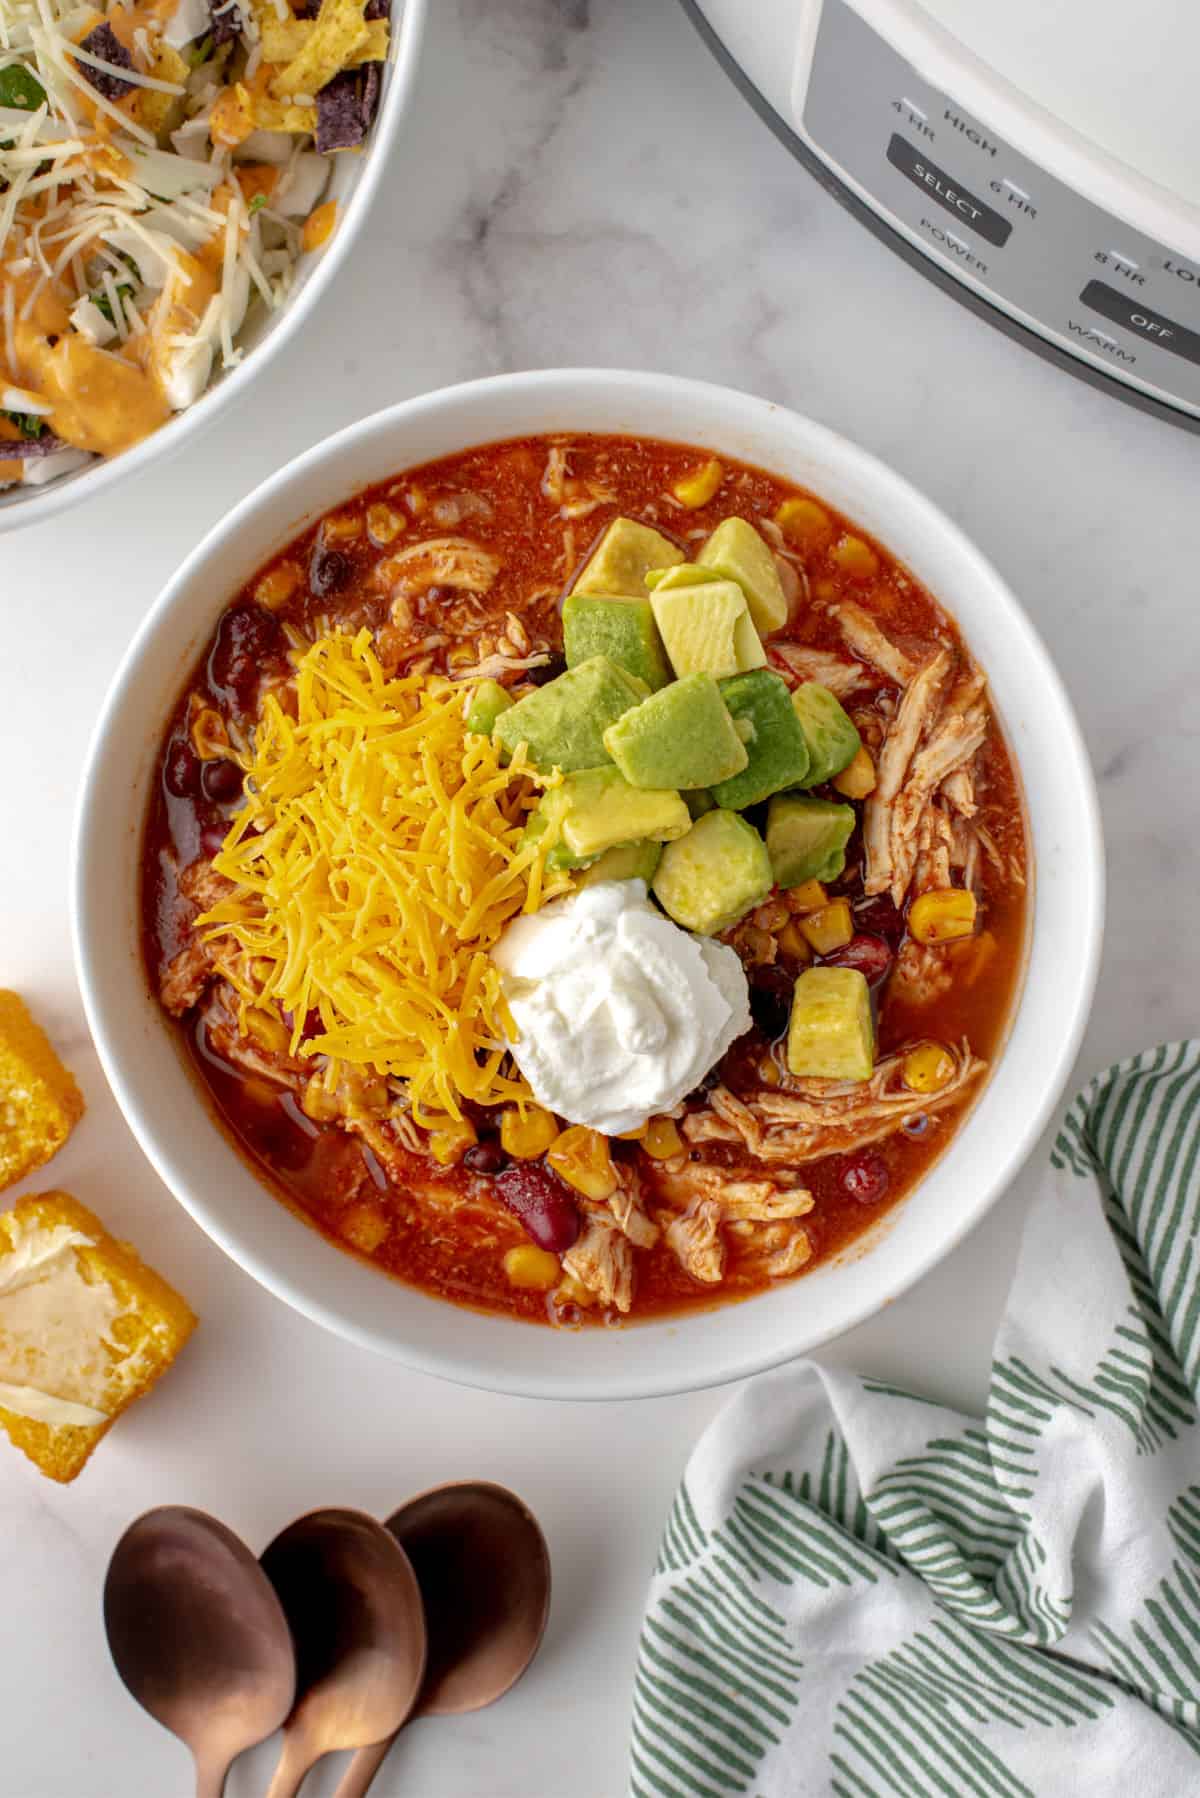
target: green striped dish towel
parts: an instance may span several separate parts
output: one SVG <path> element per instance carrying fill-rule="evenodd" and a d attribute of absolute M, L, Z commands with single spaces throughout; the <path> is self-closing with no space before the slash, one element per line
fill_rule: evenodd
<path fill-rule="evenodd" d="M 1057 1140 L 1050 1174 L 1029 1215 L 1008 1309 L 995 1346 L 986 1416 L 967 1417 L 877 1381 L 806 1363 L 751 1383 L 722 1413 L 694 1451 L 665 1531 L 640 1641 L 631 1750 L 634 1798 L 1075 1798 L 1181 1798 L 1200 1789 L 1200 1041 L 1158 1048 L 1108 1071 L 1077 1099 Z"/>

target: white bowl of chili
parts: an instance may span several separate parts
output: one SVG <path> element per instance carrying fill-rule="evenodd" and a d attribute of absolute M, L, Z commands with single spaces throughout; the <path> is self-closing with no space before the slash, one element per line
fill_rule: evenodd
<path fill-rule="evenodd" d="M 211 1237 L 264 1286 L 324 1327 L 431 1374 L 522 1395 L 598 1400 L 655 1395 L 741 1378 L 808 1350 L 865 1319 L 904 1291 L 962 1239 L 1011 1181 L 1051 1116 L 1075 1060 L 1095 982 L 1103 923 L 1103 857 L 1095 793 L 1085 750 L 1065 691 L 1031 623 L 996 572 L 942 513 L 889 468 L 819 424 L 756 397 L 678 378 L 596 369 L 497 376 L 409 401 L 362 421 L 299 458 L 249 496 L 187 559 L 147 617 L 114 682 L 94 736 L 82 785 L 76 838 L 74 916 L 79 979 L 97 1049 L 118 1102 L 155 1170 Z M 993 1063 L 971 1106 L 908 1196 L 851 1247 L 736 1304 L 700 1304 L 614 1329 L 563 1330 L 552 1346 L 541 1329 L 440 1299 L 337 1250 L 274 1195 L 217 1121 L 174 1024 L 149 988 L 143 953 L 141 840 L 162 764 L 164 726 L 221 614 L 244 583 L 318 518 L 387 478 L 471 448 L 550 433 L 616 435 L 672 445 L 687 444 L 746 465 L 738 492 L 750 493 L 758 469 L 821 498 L 897 562 L 895 595 L 914 582 L 934 596 L 987 676 L 993 705 L 1023 782 L 1029 895 L 1010 1012 L 995 1028 Z M 856 550 L 842 558 L 871 573 Z M 898 718 L 903 698 L 881 705 Z M 824 604 L 817 582 L 808 603 Z"/>

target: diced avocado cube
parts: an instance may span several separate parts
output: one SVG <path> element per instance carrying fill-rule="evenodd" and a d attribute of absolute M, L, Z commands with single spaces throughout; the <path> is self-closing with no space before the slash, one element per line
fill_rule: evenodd
<path fill-rule="evenodd" d="M 522 840 L 522 847 L 539 842 L 553 824 L 557 839 L 546 854 L 545 863 L 548 870 L 557 871 L 587 868 L 595 858 L 590 855 L 580 856 L 572 852 L 562 837 L 563 795 L 561 786 L 546 791 L 526 819 Z"/>
<path fill-rule="evenodd" d="M 690 815 L 677 790 L 632 787 L 615 767 L 610 765 L 567 775 L 558 791 L 562 794 L 562 836 L 569 850 L 576 856 L 598 856 L 613 846 L 647 838 L 665 842 L 682 836 L 691 828 Z"/>
<path fill-rule="evenodd" d="M 766 841 L 776 885 L 790 889 L 813 879 L 823 883 L 837 879 L 845 868 L 847 844 L 854 827 L 856 817 L 851 806 L 815 798 L 805 794 L 779 793 L 771 799 L 768 811 Z"/>
<path fill-rule="evenodd" d="M 804 970 L 795 981 L 787 1042 L 787 1066 L 794 1076 L 851 1081 L 869 1080 L 874 1068 L 874 1036 L 868 982 L 858 969 L 824 966 Z"/>
<path fill-rule="evenodd" d="M 509 693 L 495 680 L 485 679 L 475 688 L 466 723 L 467 730 L 474 734 L 490 736 L 500 714 L 513 706 L 514 702 Z"/>
<path fill-rule="evenodd" d="M 636 787 L 682 790 L 709 786 L 738 772 L 747 765 L 748 756 L 715 681 L 707 674 L 694 674 L 673 683 L 648 698 L 607 728 L 603 743 L 625 779 Z"/>
<path fill-rule="evenodd" d="M 604 730 L 645 697 L 646 685 L 602 655 L 597 655 L 530 693 L 500 715 L 493 728 L 493 736 L 512 754 L 523 741 L 536 768 L 547 773 L 556 766 L 567 772 L 600 765 L 610 759 L 602 741 Z"/>
<path fill-rule="evenodd" d="M 609 881 L 640 879 L 649 887 L 663 854 L 663 847 L 659 842 L 643 841 L 615 846 L 604 853 L 581 875 L 578 884 L 582 887 Z"/>
<path fill-rule="evenodd" d="M 744 592 L 754 625 L 764 634 L 780 629 L 787 622 L 789 608 L 771 550 L 754 526 L 742 518 L 732 517 L 723 521 L 707 539 L 696 559 L 699 563 L 738 583 Z"/>
<path fill-rule="evenodd" d="M 594 595 L 639 596 L 644 592 L 644 576 L 649 569 L 671 565 L 684 561 L 683 552 L 669 539 L 651 527 L 626 517 L 617 517 L 607 528 L 574 584 L 573 592 Z"/>
<path fill-rule="evenodd" d="M 660 584 L 650 597 L 653 614 L 674 671 L 680 677 L 703 671 L 719 679 L 766 661 L 747 609 L 744 593 L 735 581 L 715 580 L 673 586 Z"/>
<path fill-rule="evenodd" d="M 792 693 L 792 705 L 803 729 L 809 747 L 810 765 L 805 784 L 812 787 L 824 784 L 847 767 L 862 743 L 857 729 L 835 696 L 819 684 L 810 682 L 799 687 Z"/>
<path fill-rule="evenodd" d="M 686 836 L 666 846 L 652 885 L 654 893 L 669 916 L 683 927 L 703 935 L 713 935 L 727 928 L 764 899 L 773 885 L 769 859 L 762 837 L 744 818 L 730 811 L 714 810 L 698 820 Z"/>
<path fill-rule="evenodd" d="M 716 803 L 708 789 L 704 788 L 685 791 L 683 795 L 692 819 L 695 820 L 714 809 Z"/>
<path fill-rule="evenodd" d="M 743 810 L 784 789 L 804 783 L 809 767 L 809 754 L 804 732 L 792 706 L 788 687 L 780 676 L 766 669 L 757 669 L 719 682 L 721 694 L 749 754 L 747 768 L 712 789 L 717 805 L 732 810 Z"/>
<path fill-rule="evenodd" d="M 620 667 L 644 681 L 651 690 L 658 690 L 673 678 L 648 599 L 594 596 L 574 592 L 565 599 L 562 614 L 565 658 L 570 669 L 601 653 Z"/>
<path fill-rule="evenodd" d="M 684 562 L 670 567 L 650 569 L 644 577 L 646 587 L 651 591 L 661 590 L 668 591 L 676 588 L 714 582 L 723 578 L 716 570 L 702 567 L 695 563 Z"/>

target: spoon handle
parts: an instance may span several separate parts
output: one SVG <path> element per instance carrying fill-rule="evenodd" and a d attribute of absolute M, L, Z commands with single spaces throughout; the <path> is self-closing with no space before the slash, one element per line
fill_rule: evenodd
<path fill-rule="evenodd" d="M 334 1794 L 334 1798 L 365 1798 L 368 1791 L 396 1739 L 397 1732 L 381 1742 L 360 1748 L 355 1753 Z"/>
<path fill-rule="evenodd" d="M 301 1735 L 285 1733 L 284 1747 L 266 1798 L 295 1798 L 317 1759 L 321 1758 L 321 1750 L 314 1754 L 309 1744 Z"/>
<path fill-rule="evenodd" d="M 222 1754 L 216 1759 L 196 1755 L 196 1768 L 195 1798 L 223 1798 L 230 1764 L 228 1757 Z"/>

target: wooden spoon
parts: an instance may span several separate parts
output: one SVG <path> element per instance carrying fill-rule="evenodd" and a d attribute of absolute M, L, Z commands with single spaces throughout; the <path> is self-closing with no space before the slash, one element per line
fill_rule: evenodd
<path fill-rule="evenodd" d="M 312 1766 L 327 1753 L 367 1745 L 401 1728 L 420 1692 L 426 1661 L 426 1632 L 420 1590 L 405 1552 L 383 1526 L 361 1512 L 325 1508 L 298 1519 L 273 1540 L 261 1557 L 262 1568 L 277 1593 L 296 1646 L 298 1699 L 285 1726 L 285 1747 L 267 1798 L 294 1798 Z"/>
<path fill-rule="evenodd" d="M 189 1747 L 196 1762 L 196 1798 L 221 1798 L 231 1763 L 243 1751 L 274 1733 L 293 1706 L 296 1678 L 294 1650 L 283 1610 L 251 1551 L 217 1519 L 194 1509 L 171 1506 L 149 1511 L 128 1528 L 115 1549 L 107 1572 L 103 1601 L 106 1636 L 119 1676 L 138 1703 Z"/>
<path fill-rule="evenodd" d="M 411 1500 L 388 1519 L 387 1527 L 404 1548 L 418 1580 L 426 1614 L 428 1666 L 414 1716 L 465 1714 L 487 1707 L 509 1691 L 533 1661 L 544 1633 L 550 1605 L 551 1572 L 547 1544 L 533 1515 L 513 1492 L 488 1482 L 461 1482 L 437 1487 Z M 395 1733 L 355 1754 L 334 1798 L 364 1798 L 395 1739 Z"/>

